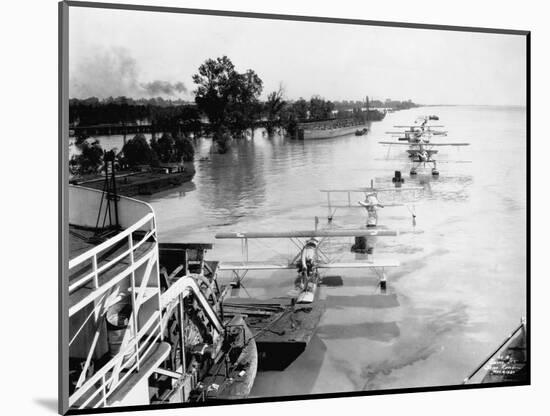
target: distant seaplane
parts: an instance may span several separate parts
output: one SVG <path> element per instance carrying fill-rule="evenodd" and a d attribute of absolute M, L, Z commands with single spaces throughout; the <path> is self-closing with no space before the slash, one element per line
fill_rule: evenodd
<path fill-rule="evenodd" d="M 427 142 L 422 140 L 417 143 L 408 143 L 384 141 L 379 141 L 380 144 L 392 146 L 393 145 L 402 145 L 409 146 L 407 152 L 412 163 L 412 166 L 410 170 L 410 175 L 416 175 L 420 167 L 426 167 L 427 164 L 432 164 L 432 168 L 431 172 L 433 176 L 438 176 L 439 172 L 437 168 L 437 162 L 433 156 L 439 152 L 433 147 L 449 146 L 456 147 L 469 146 L 470 143 L 461 142 L 449 143 L 441 143 Z M 467 163 L 470 161 L 453 161 L 456 162 L 462 162 Z"/>
<path fill-rule="evenodd" d="M 327 238 L 360 237 L 366 238 L 388 236 L 397 236 L 399 232 L 390 230 L 360 229 L 343 229 L 321 230 L 270 232 L 251 232 L 219 233 L 214 236 L 218 239 L 241 239 L 243 258 L 241 262 L 221 262 L 218 271 L 232 271 L 235 277 L 232 285 L 238 287 L 247 273 L 252 270 L 296 270 L 299 278 L 298 288 L 300 292 L 296 298 L 296 303 L 312 303 L 315 298 L 316 290 L 321 280 L 320 271 L 326 269 L 346 269 L 350 268 L 367 269 L 373 269 L 379 277 L 380 290 L 385 291 L 387 278 L 385 272 L 386 268 L 399 266 L 398 261 L 379 261 L 341 262 L 333 261 L 325 252 L 322 247 Z M 291 260 L 285 263 L 265 262 L 252 262 L 248 260 L 248 243 L 250 239 L 280 239 L 287 238 L 296 246 L 297 252 Z"/>
<path fill-rule="evenodd" d="M 428 125 L 428 121 L 435 118 L 432 116 L 425 116 L 417 118 L 414 125 L 398 125 L 393 127 L 406 129 L 404 131 L 396 132 L 387 132 L 387 134 L 398 135 L 398 142 L 382 141 L 378 143 L 391 146 L 394 145 L 403 145 L 408 146 L 407 152 L 412 164 L 410 171 L 410 175 L 416 175 L 419 168 L 431 164 L 432 168 L 431 172 L 433 176 L 438 176 L 437 162 L 433 156 L 439 152 L 433 147 L 448 146 L 468 146 L 470 143 L 435 143 L 431 140 L 433 136 L 446 136 L 448 132 L 433 129 L 445 127 L 441 125 Z"/>
<path fill-rule="evenodd" d="M 414 208 L 403 202 L 384 202 L 379 199 L 379 194 L 386 194 L 405 191 L 421 191 L 425 189 L 421 186 L 397 187 L 375 187 L 372 179 L 369 187 L 341 189 L 322 189 L 321 192 L 327 194 L 328 222 L 332 222 L 337 209 L 340 208 L 365 208 L 367 215 L 366 228 L 378 227 L 378 209 L 386 207 L 407 206 L 413 217 L 413 226 L 416 226 Z M 334 201 L 330 198 L 332 193 L 341 194 L 347 194 L 347 201 Z M 352 203 L 352 194 L 364 194 L 364 199 Z"/>
<path fill-rule="evenodd" d="M 396 125 L 392 127 L 406 129 L 401 131 L 390 131 L 385 133 L 395 136 L 398 136 L 398 141 L 405 141 L 411 143 L 428 142 L 432 136 L 446 136 L 448 132 L 436 129 L 446 127 L 442 125 L 431 125 L 426 123 L 430 120 L 428 116 L 417 118 L 414 125 Z"/>

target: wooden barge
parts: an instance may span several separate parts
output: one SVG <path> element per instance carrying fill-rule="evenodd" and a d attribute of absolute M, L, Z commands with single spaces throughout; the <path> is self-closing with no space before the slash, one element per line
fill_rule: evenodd
<path fill-rule="evenodd" d="M 327 139 L 339 137 L 354 134 L 358 129 L 365 128 L 366 123 L 358 123 L 356 124 L 352 123 L 348 124 L 344 123 L 339 123 L 332 120 L 322 122 L 302 123 L 298 126 L 298 140 Z"/>
<path fill-rule="evenodd" d="M 148 195 L 181 185 L 192 180 L 195 174 L 195 169 L 192 163 L 186 163 L 180 168 L 171 170 L 159 168 L 153 169 L 148 168 L 144 171 L 132 172 L 117 172 L 114 179 L 116 182 L 116 190 L 117 194 L 129 197 L 140 195 Z M 105 190 L 105 174 L 92 178 L 80 179 L 76 178 L 70 181 L 72 184 L 84 186 L 99 190 Z"/>
<path fill-rule="evenodd" d="M 360 131 L 362 136 L 368 131 L 370 122 L 375 121 L 381 121 L 387 113 L 376 110 L 368 110 L 362 114 L 360 118 L 353 118 L 333 119 L 304 122 L 298 124 L 297 129 L 296 138 L 299 140 L 326 139 L 334 138 L 354 134 Z"/>

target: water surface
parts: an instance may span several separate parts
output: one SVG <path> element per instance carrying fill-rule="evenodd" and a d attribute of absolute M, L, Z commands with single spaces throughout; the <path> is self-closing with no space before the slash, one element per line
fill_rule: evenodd
<path fill-rule="evenodd" d="M 196 163 L 197 173 L 192 183 L 144 199 L 155 208 L 161 242 L 216 242 L 208 258 L 233 261 L 242 259 L 240 242 L 227 240 L 214 241 L 214 233 L 227 231 L 296 230 L 313 228 L 316 215 L 326 227 L 326 213 L 320 188 L 366 186 L 373 178 L 380 184 L 387 183 L 395 170 L 402 170 L 407 183 L 422 184 L 425 188 L 415 208 L 419 233 L 377 239 L 374 258 L 393 258 L 401 261 L 401 267 L 389 271 L 388 295 L 379 294 L 376 275 L 372 271 L 346 270 L 342 272 L 344 285 L 340 287 L 321 287 L 320 297 L 327 301 L 327 310 L 309 347 L 286 371 L 258 373 L 252 396 L 301 394 L 459 384 L 518 324 L 525 314 L 526 224 L 525 109 L 492 107 L 431 107 L 398 112 L 388 115 L 384 121 L 373 124 L 369 135 L 303 142 L 288 140 L 279 136 L 268 138 L 256 131 L 253 139 L 238 142 L 227 155 L 209 154 L 211 143 L 207 138 L 196 143 L 198 152 L 211 160 Z M 377 143 L 394 124 L 410 124 L 418 115 L 437 113 L 450 135 L 437 141 L 470 141 L 470 148 L 441 148 L 439 158 L 473 163 L 440 163 L 440 178 L 434 180 L 429 173 L 409 180 L 409 166 L 402 147 L 391 150 Z M 285 295 L 292 287 L 293 273 L 263 273 L 248 275 L 239 295 L 267 298 Z M 264 240 L 250 244 L 251 260 L 287 259 L 295 251 L 287 241 Z M 380 211 L 379 222 L 389 228 L 412 229 L 411 213 L 404 207 L 391 207 Z M 360 210 L 337 210 L 334 227 L 360 227 L 366 218 Z M 334 241 L 326 248 L 333 259 L 351 260 L 363 258 L 349 252 L 349 239 Z"/>

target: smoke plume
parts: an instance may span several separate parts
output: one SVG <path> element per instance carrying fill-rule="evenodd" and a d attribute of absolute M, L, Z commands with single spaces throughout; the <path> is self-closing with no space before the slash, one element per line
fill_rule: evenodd
<path fill-rule="evenodd" d="M 160 94 L 169 95 L 174 95 L 177 93 L 183 93 L 187 92 L 187 89 L 183 83 L 184 82 L 179 82 L 171 83 L 167 81 L 156 80 L 148 83 L 141 83 L 140 87 L 144 89 L 148 94 L 152 96 L 156 96 Z"/>
<path fill-rule="evenodd" d="M 123 96 L 135 98 L 141 98 L 161 96 L 171 96 L 186 93 L 187 89 L 183 82 L 172 82 L 161 80 L 155 80 L 151 82 L 144 82 L 140 80 L 140 72 L 138 63 L 126 48 L 117 47 L 99 48 L 84 56 L 79 55 L 75 58 L 77 62 L 71 69 L 69 80 L 70 84 L 70 98 L 85 98 L 93 96 L 100 98 Z"/>

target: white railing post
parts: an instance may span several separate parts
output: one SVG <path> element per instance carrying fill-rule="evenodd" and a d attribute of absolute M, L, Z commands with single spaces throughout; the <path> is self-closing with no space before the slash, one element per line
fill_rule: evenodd
<path fill-rule="evenodd" d="M 102 378 L 102 403 L 105 408 L 107 405 L 107 404 L 106 397 L 107 399 L 106 390 L 106 384 L 105 375 L 103 375 Z"/>
<path fill-rule="evenodd" d="M 136 293 L 135 274 L 135 270 L 133 269 L 130 276 L 131 280 L 131 294 L 132 316 L 133 320 L 132 324 L 133 328 L 133 337 L 135 340 L 135 345 L 137 369 L 139 371 L 140 367 L 139 350 L 137 335 L 138 333 L 138 313 L 139 305 L 136 305 Z M 128 236 L 128 242 L 130 249 L 130 261 L 132 267 L 134 264 L 134 254 L 132 232 Z"/>
<path fill-rule="evenodd" d="M 92 258 L 93 274 L 94 286 L 96 289 L 99 288 L 99 282 L 97 268 L 98 270 L 97 257 L 97 253 L 94 253 L 93 257 Z"/>
<path fill-rule="evenodd" d="M 157 238 L 156 233 L 156 217 L 151 217 L 151 223 L 152 233 L 155 237 L 155 241 L 153 250 L 155 250 L 156 254 L 156 274 L 157 294 L 159 309 L 161 312 L 158 317 L 160 336 L 160 341 L 164 341 L 164 329 L 162 317 L 162 304 L 161 293 L 160 270 L 160 256 Z"/>

